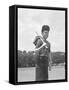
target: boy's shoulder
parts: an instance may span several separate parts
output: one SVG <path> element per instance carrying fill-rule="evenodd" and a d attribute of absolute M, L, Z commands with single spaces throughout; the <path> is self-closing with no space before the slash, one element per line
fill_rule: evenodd
<path fill-rule="evenodd" d="M 46 40 L 46 43 L 50 45 L 50 42 Z"/>
<path fill-rule="evenodd" d="M 46 42 L 49 49 L 51 46 L 50 42 L 46 40 Z"/>

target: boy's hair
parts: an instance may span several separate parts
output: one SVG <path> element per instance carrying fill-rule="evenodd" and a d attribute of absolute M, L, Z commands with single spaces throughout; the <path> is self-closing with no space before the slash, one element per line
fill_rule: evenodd
<path fill-rule="evenodd" d="M 43 25 L 42 28 L 41 32 L 43 33 L 45 31 L 49 31 L 50 29 L 51 28 L 47 25 Z"/>

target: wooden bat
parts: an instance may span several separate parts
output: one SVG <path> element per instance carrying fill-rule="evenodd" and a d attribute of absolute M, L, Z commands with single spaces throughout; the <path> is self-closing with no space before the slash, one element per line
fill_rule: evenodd
<path fill-rule="evenodd" d="M 35 48 L 35 51 L 39 50 L 44 46 L 47 48 L 46 44 L 41 36 L 40 38 L 43 43 L 43 45 L 41 47 L 37 48 Z M 38 35 L 36 36 L 39 36 L 37 32 L 34 32 Z"/>

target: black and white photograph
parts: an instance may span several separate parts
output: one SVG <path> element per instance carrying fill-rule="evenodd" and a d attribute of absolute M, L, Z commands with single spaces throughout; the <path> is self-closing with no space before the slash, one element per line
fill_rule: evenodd
<path fill-rule="evenodd" d="M 18 75 L 17 79 L 18 81 L 16 82 L 23 82 L 38 81 L 42 81 L 59 80 L 65 80 L 65 63 L 66 65 L 65 58 L 65 28 L 65 10 L 57 10 L 43 9 L 25 8 L 18 8 L 18 27 L 17 25 L 18 29 L 18 60 L 17 73 Z"/>

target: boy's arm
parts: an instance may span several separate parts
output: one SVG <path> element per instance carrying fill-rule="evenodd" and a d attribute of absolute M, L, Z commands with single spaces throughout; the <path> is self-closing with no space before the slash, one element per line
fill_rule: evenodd
<path fill-rule="evenodd" d="M 51 71 L 52 60 L 51 51 L 51 47 L 49 43 L 49 70 Z"/>
<path fill-rule="evenodd" d="M 33 43 L 36 47 L 37 44 L 38 39 L 39 41 L 40 36 L 36 36 L 33 42 Z"/>
<path fill-rule="evenodd" d="M 51 65 L 52 63 L 51 52 L 49 52 L 49 69 L 51 72 Z"/>

